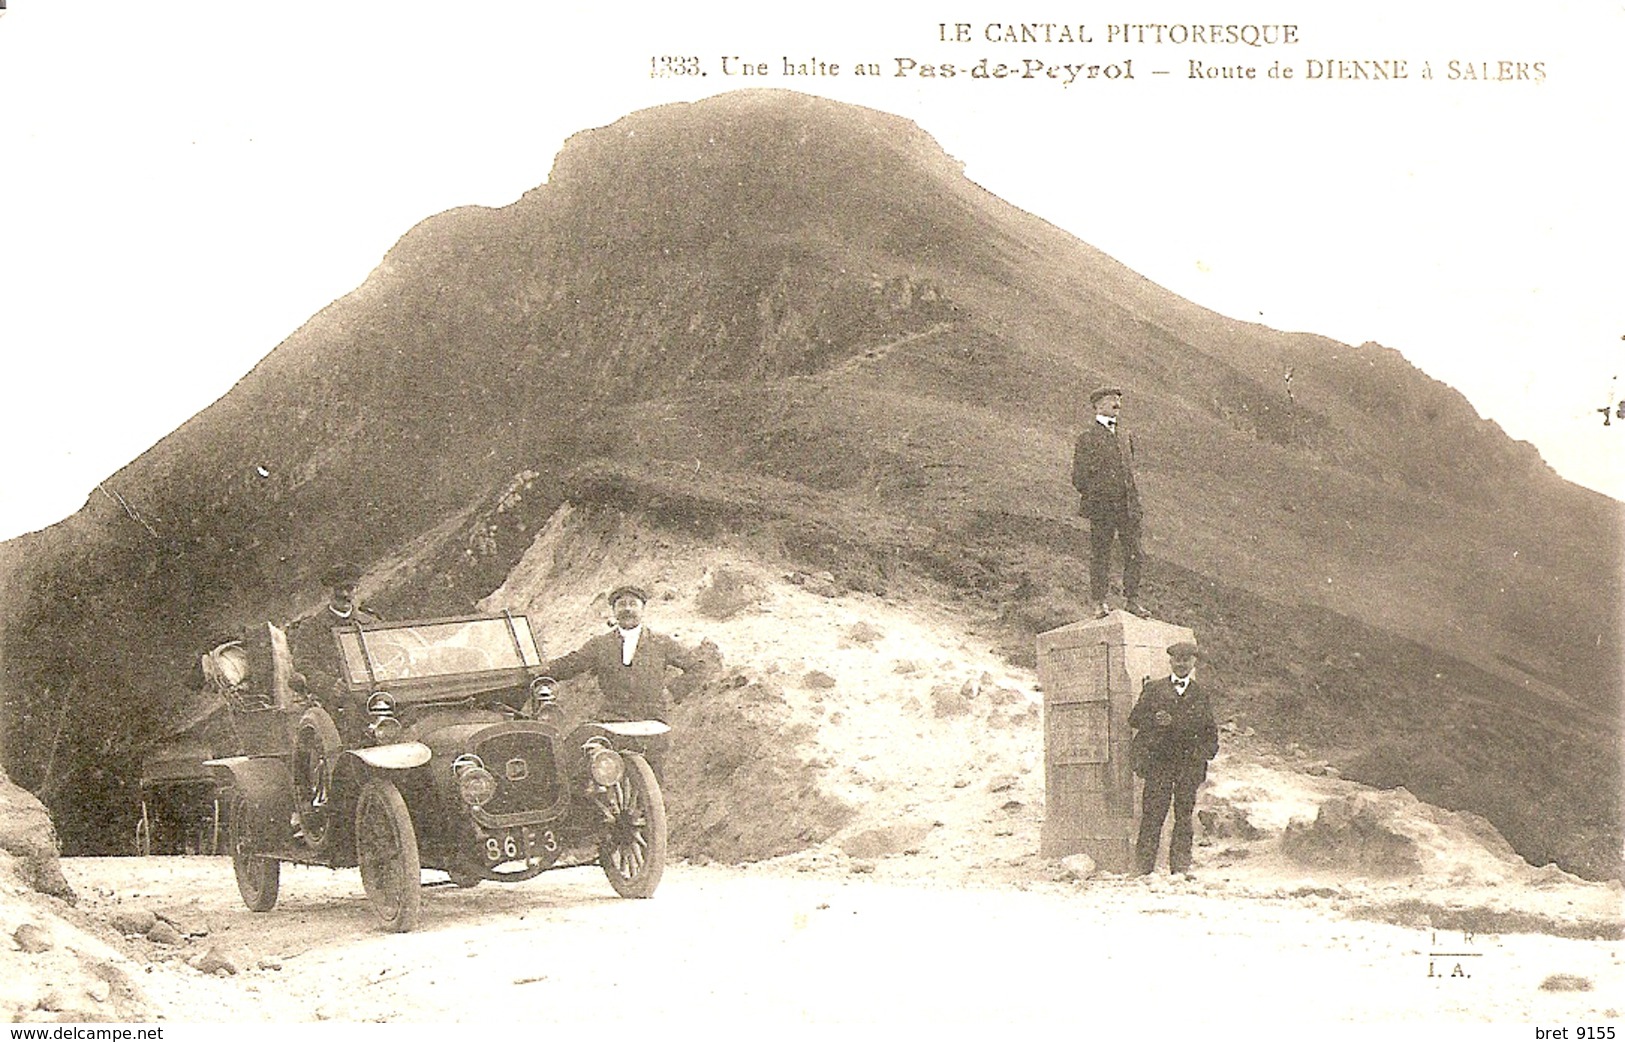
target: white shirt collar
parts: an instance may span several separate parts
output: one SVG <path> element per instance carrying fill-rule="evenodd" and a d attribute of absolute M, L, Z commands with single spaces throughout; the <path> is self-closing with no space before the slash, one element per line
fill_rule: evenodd
<path fill-rule="evenodd" d="M 642 629 L 641 625 L 630 629 L 620 629 L 622 665 L 630 666 L 640 638 Z"/>
<path fill-rule="evenodd" d="M 1177 687 L 1182 687 L 1190 683 L 1194 678 L 1194 671 L 1183 678 L 1172 674 L 1170 676 L 1172 683 Z"/>
<path fill-rule="evenodd" d="M 1104 415 L 1097 414 L 1095 418 L 1098 423 L 1110 430 L 1115 432 L 1115 426 L 1118 418 Z"/>

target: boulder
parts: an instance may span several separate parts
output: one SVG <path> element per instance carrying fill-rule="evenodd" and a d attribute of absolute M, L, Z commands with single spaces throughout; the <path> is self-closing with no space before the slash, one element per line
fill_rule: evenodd
<path fill-rule="evenodd" d="M 1083 853 L 1077 853 L 1061 858 L 1059 864 L 1066 878 L 1081 881 L 1090 878 L 1097 870 L 1097 866 L 1093 859 Z"/>
<path fill-rule="evenodd" d="M 1328 801 L 1321 805 L 1313 822 L 1296 819 L 1290 822 L 1281 837 L 1281 849 L 1289 858 L 1303 865 L 1352 871 L 1371 877 L 1393 877 L 1417 875 L 1423 870 L 1417 842 L 1396 828 L 1392 806 L 1385 806 L 1379 795 L 1360 793 Z"/>
<path fill-rule="evenodd" d="M 113 909 L 107 916 L 109 925 L 124 935 L 146 935 L 156 924 L 159 918 L 151 909 L 139 906 L 120 906 Z"/>
<path fill-rule="evenodd" d="M 860 620 L 847 628 L 846 635 L 853 643 L 861 645 L 871 645 L 885 637 L 884 631 L 866 621 Z"/>
<path fill-rule="evenodd" d="M 1222 799 L 1216 799 L 1197 809 L 1196 818 L 1204 835 L 1216 839 L 1228 839 L 1235 838 L 1247 841 L 1254 841 L 1264 837 L 1265 833 L 1251 823 L 1245 811 Z"/>
<path fill-rule="evenodd" d="M 969 702 L 963 691 L 948 684 L 939 684 L 932 689 L 931 694 L 934 715 L 940 718 L 964 715 L 970 710 Z"/>
<path fill-rule="evenodd" d="M 236 955 L 217 946 L 213 946 L 187 962 L 203 974 L 221 976 L 238 974 L 241 960 Z"/>
<path fill-rule="evenodd" d="M 153 926 L 146 932 L 146 938 L 153 943 L 168 946 L 178 946 L 185 942 L 184 936 L 171 924 L 162 920 L 157 920 Z"/>
<path fill-rule="evenodd" d="M 726 620 L 759 603 L 762 593 L 761 588 L 754 578 L 742 571 L 723 565 L 714 569 L 709 576 L 709 581 L 695 596 L 695 608 L 702 616 L 716 620 Z"/>
<path fill-rule="evenodd" d="M 13 940 L 22 952 L 36 954 L 51 950 L 55 945 L 48 931 L 33 922 L 24 922 L 17 927 L 13 934 Z"/>

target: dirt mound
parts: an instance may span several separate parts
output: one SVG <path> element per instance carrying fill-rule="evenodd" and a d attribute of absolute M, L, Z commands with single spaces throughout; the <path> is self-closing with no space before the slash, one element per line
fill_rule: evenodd
<path fill-rule="evenodd" d="M 149 1019 L 146 1002 L 134 985 L 126 961 L 111 943 L 104 925 L 73 910 L 78 897 L 62 874 L 55 831 L 41 802 L 0 773 L 0 930 L 17 954 L 8 958 L 8 971 L 0 982 L 0 1015 L 14 1022 L 129 1022 Z"/>
<path fill-rule="evenodd" d="M 59 851 L 55 830 L 44 807 L 36 797 L 13 784 L 0 769 L 0 878 L 17 881 L 30 889 L 72 902 L 75 898 L 74 892 L 63 876 L 59 864 Z"/>
<path fill-rule="evenodd" d="M 758 860 L 801 852 L 807 857 L 867 860 L 909 850 L 929 870 L 957 876 L 1030 856 L 1042 817 L 1040 702 L 1032 673 L 1013 668 L 970 632 L 971 621 L 939 605 L 920 612 L 904 600 L 843 591 L 771 569 L 751 547 L 684 542 L 627 519 L 614 526 L 565 507 L 543 526 L 507 582 L 481 605 L 529 612 L 551 655 L 568 649 L 603 625 L 605 591 L 620 581 L 637 581 L 652 592 L 647 624 L 687 644 L 714 644 L 721 670 L 681 702 L 672 718 L 676 739 L 665 778 L 676 855 L 733 862 Z M 590 690 L 563 688 L 559 695 L 573 714 L 594 697 Z"/>
<path fill-rule="evenodd" d="M 826 793 L 805 749 L 813 733 L 807 725 L 796 722 L 779 683 L 735 672 L 689 697 L 673 716 L 679 736 L 666 776 L 672 854 L 698 861 L 745 862 L 792 853 L 824 842 L 854 816 L 851 805 Z"/>

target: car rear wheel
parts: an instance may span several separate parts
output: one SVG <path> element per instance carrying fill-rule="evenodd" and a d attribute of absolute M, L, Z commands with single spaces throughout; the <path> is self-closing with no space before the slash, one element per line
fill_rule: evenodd
<path fill-rule="evenodd" d="M 366 895 L 382 926 L 392 932 L 408 932 L 417 926 L 421 908 L 421 863 L 414 828 L 405 801 L 394 784 L 384 779 L 371 778 L 363 786 L 357 803 L 356 820 L 357 858 Z"/>
<path fill-rule="evenodd" d="M 667 823 L 662 793 L 652 770 L 641 755 L 624 753 L 626 771 L 621 781 L 607 789 L 608 804 L 612 817 L 606 836 L 600 845 L 599 862 L 613 888 L 623 898 L 647 898 L 652 896 L 662 877 L 667 847 Z"/>
<path fill-rule="evenodd" d="M 245 905 L 253 912 L 266 912 L 273 908 L 278 900 L 280 879 L 280 862 L 273 858 L 257 855 L 253 850 L 250 835 L 249 803 L 246 795 L 239 793 L 233 798 L 228 826 L 228 839 L 237 884 Z"/>

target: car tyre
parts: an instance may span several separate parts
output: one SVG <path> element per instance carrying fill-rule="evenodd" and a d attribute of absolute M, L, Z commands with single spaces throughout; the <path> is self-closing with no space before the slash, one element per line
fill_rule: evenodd
<path fill-rule="evenodd" d="M 366 895 L 382 926 L 390 932 L 408 932 L 417 926 L 421 910 L 421 864 L 414 827 L 403 797 L 392 782 L 378 778 L 366 780 L 357 802 L 356 817 L 357 859 Z"/>
<path fill-rule="evenodd" d="M 652 770 L 641 754 L 624 753 L 626 771 L 621 781 L 607 790 L 611 820 L 608 833 L 600 844 L 599 861 L 612 887 L 623 898 L 650 898 L 662 878 L 667 849 L 667 823 L 662 793 Z"/>
<path fill-rule="evenodd" d="M 333 833 L 335 808 L 329 805 L 333 769 L 342 747 L 342 741 L 330 714 L 322 707 L 312 707 L 302 715 L 297 728 L 293 765 L 303 841 L 315 851 L 325 852 Z"/>
<path fill-rule="evenodd" d="M 249 802 L 245 794 L 239 792 L 233 798 L 228 826 L 228 839 L 237 884 L 245 905 L 254 912 L 267 912 L 275 906 L 279 893 L 281 863 L 276 859 L 255 854 L 250 836 L 250 813 Z"/>

